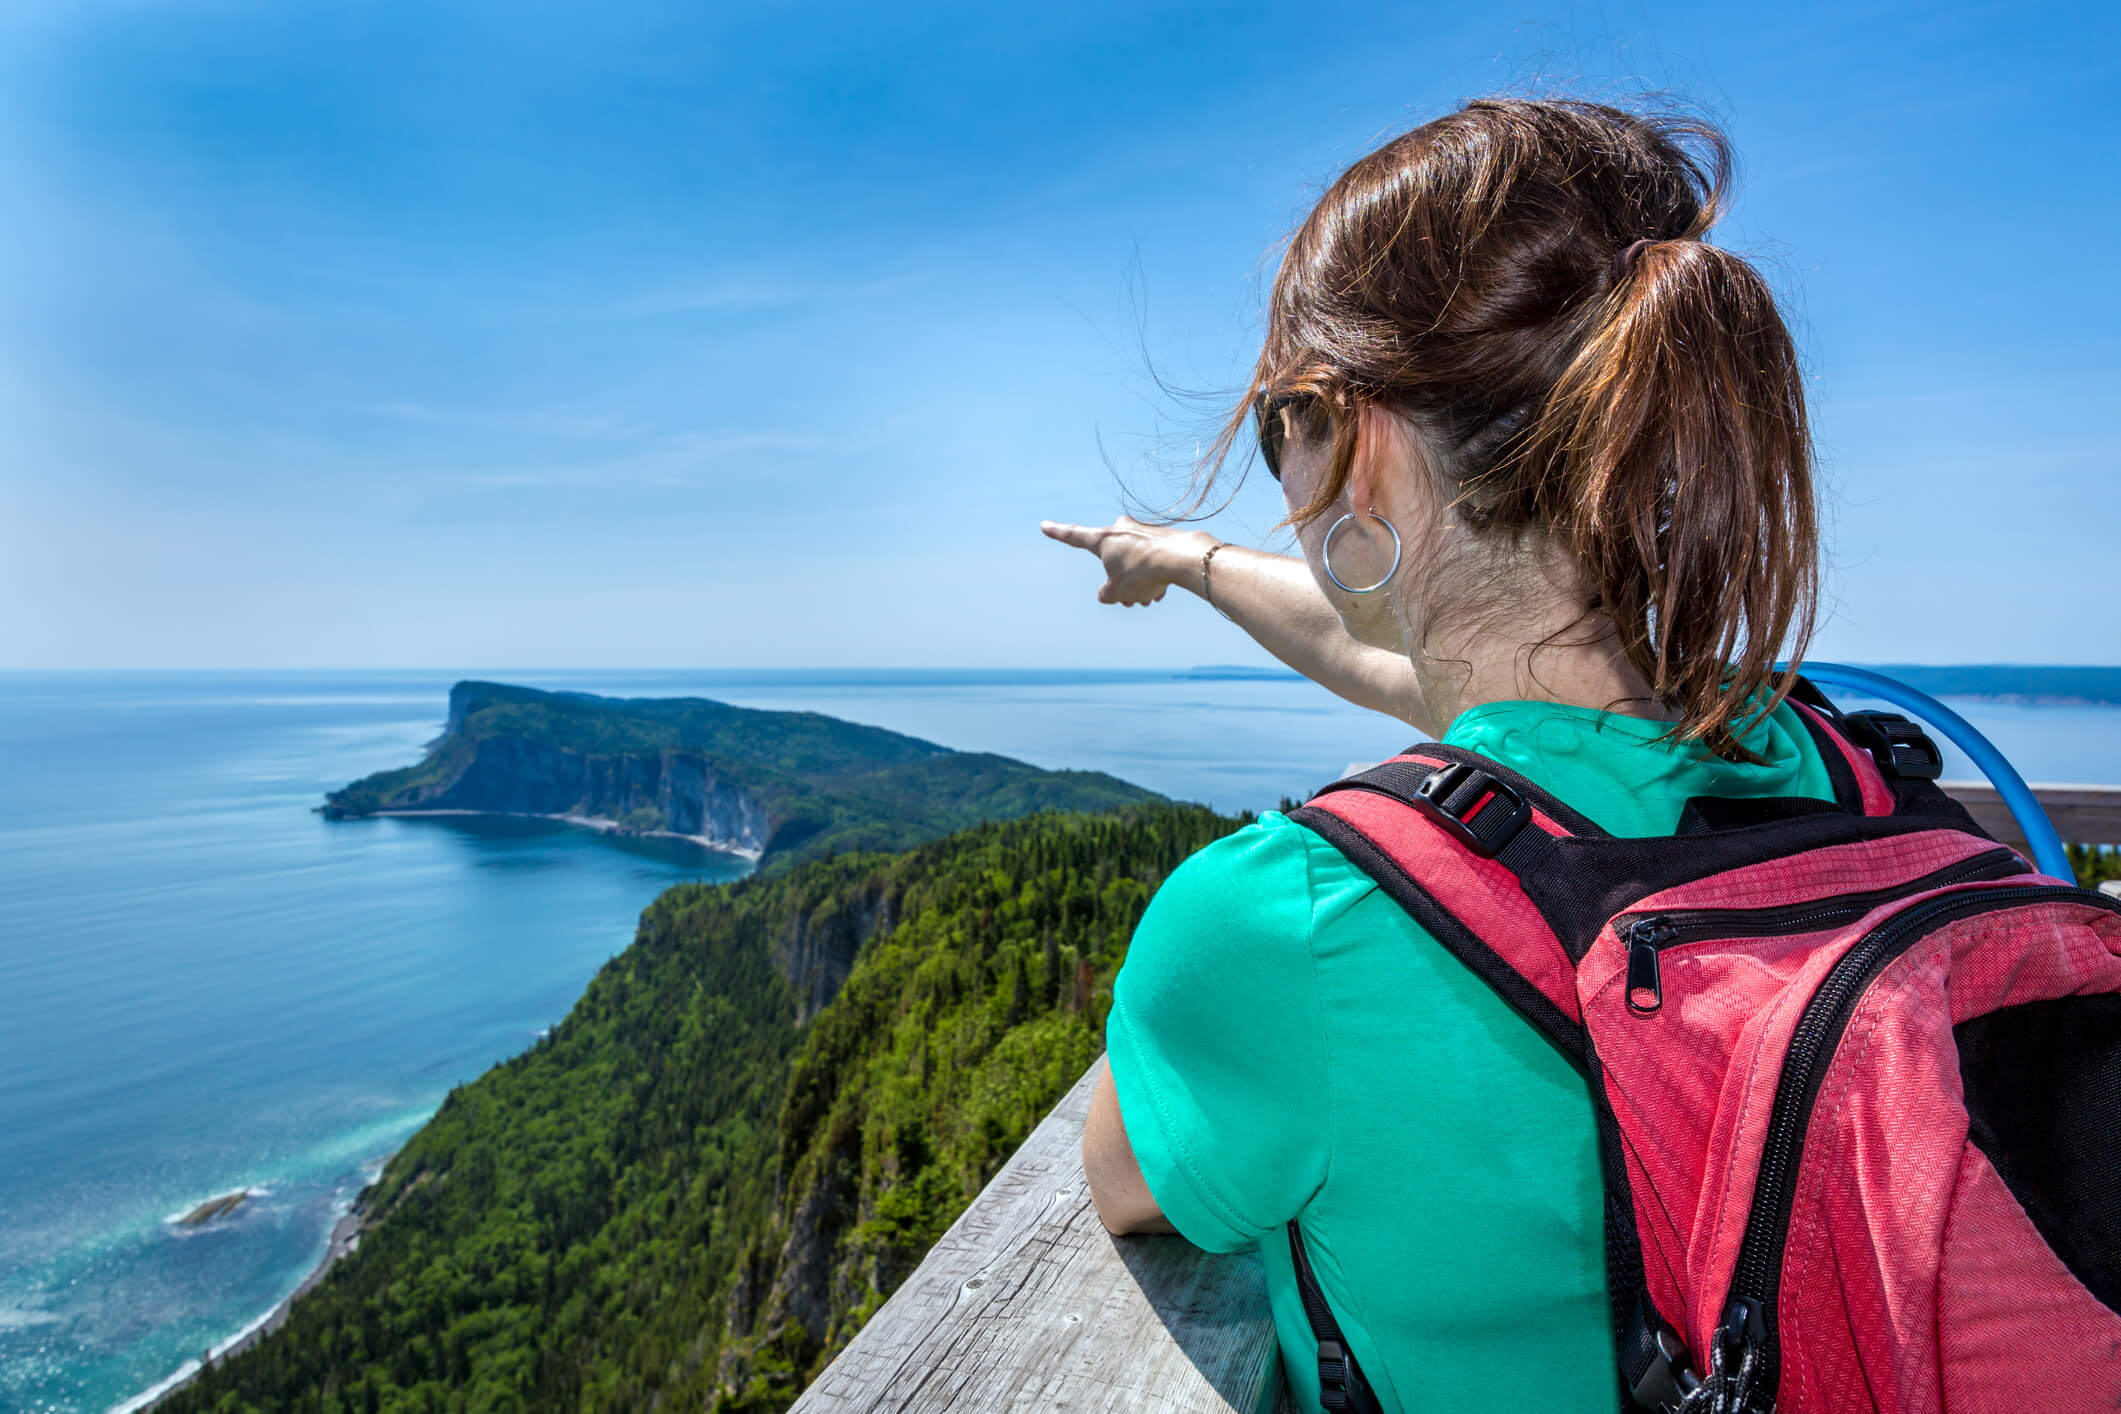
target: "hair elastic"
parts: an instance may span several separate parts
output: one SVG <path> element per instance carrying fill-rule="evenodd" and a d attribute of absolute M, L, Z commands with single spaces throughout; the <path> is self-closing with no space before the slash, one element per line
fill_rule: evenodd
<path fill-rule="evenodd" d="M 1618 253 L 1614 259 L 1612 270 L 1613 277 L 1616 282 L 1626 278 L 1631 272 L 1636 259 L 1644 248 L 1660 242 L 1653 238 L 1643 238 L 1635 241 Z"/>

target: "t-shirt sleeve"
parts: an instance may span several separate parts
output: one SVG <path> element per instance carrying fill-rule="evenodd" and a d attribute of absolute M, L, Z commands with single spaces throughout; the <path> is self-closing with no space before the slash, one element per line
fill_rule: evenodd
<path fill-rule="evenodd" d="M 1202 1248 L 1226 1252 L 1246 1246 L 1292 1219 L 1324 1181 L 1330 1154 L 1331 1086 L 1311 945 L 1313 929 L 1308 832 L 1275 814 L 1193 855 L 1165 882 L 1144 913 L 1116 981 L 1106 1043 L 1123 1123 L 1151 1194 L 1179 1233 Z"/>

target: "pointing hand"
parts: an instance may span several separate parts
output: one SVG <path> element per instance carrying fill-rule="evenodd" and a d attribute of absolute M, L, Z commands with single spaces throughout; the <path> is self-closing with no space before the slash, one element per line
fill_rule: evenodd
<path fill-rule="evenodd" d="M 1145 524 L 1125 515 L 1106 527 L 1095 527 L 1049 521 L 1041 522 L 1041 531 L 1054 540 L 1096 554 L 1107 578 L 1097 593 L 1100 602 L 1136 606 L 1161 601 L 1171 584 L 1198 573 L 1201 557 L 1216 541 L 1206 533 Z"/>

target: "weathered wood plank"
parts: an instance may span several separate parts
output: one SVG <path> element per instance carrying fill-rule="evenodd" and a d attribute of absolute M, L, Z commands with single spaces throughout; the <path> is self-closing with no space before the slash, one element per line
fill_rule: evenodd
<path fill-rule="evenodd" d="M 2037 783 L 2030 786 L 2063 841 L 2081 844 L 2121 844 L 2121 786 Z M 1946 781 L 1939 784 L 1966 808 L 1984 830 L 2002 842 L 2023 847 L 2027 841 L 1993 786 L 1983 782 Z"/>
<path fill-rule="evenodd" d="M 845 1414 L 849 1411 L 1141 1411 L 1157 1414 L 1268 1414 L 1285 1395 L 1258 1255 L 1212 1256 L 1173 1236 L 1111 1237 L 1095 1218 L 1080 1160 L 1080 1137 L 1100 1059 L 1045 1119 L 912 1274 L 792 1408 L 802 1414 Z"/>

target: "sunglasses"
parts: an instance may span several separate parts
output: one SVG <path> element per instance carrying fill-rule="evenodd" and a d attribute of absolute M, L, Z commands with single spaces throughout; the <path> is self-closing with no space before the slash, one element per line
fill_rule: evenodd
<path fill-rule="evenodd" d="M 1254 407 L 1257 437 L 1261 458 L 1270 475 L 1279 483 L 1281 479 L 1281 457 L 1285 441 L 1286 425 L 1282 411 L 1300 400 L 1297 396 L 1286 394 L 1274 396 L 1262 391 L 1255 400 Z"/>

